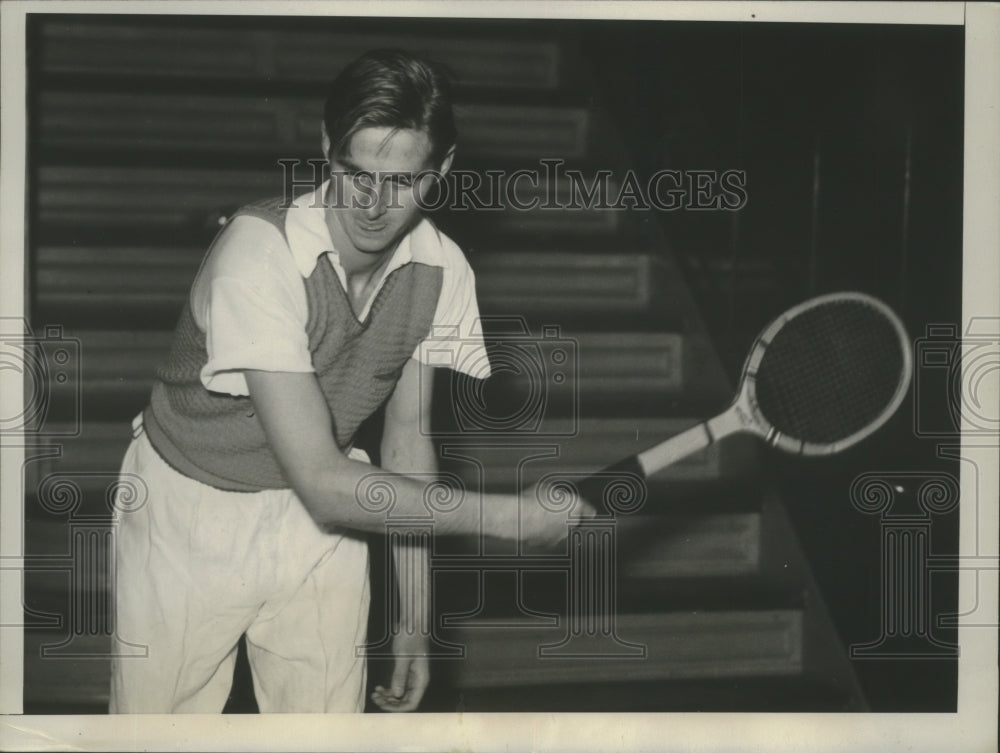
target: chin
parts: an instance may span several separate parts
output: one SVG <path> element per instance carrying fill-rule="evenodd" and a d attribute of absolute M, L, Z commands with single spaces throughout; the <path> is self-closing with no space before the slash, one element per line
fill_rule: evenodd
<path fill-rule="evenodd" d="M 395 246 L 404 233 L 391 231 L 387 228 L 376 235 L 359 232 L 352 234 L 351 240 L 357 250 L 371 254 L 377 254 Z"/>
<path fill-rule="evenodd" d="M 354 245 L 357 250 L 363 253 L 370 254 L 378 254 L 384 252 L 393 246 L 393 239 L 358 238 L 354 240 Z"/>

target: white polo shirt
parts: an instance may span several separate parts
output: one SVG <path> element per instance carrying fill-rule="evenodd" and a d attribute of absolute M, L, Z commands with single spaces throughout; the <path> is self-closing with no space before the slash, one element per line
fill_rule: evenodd
<path fill-rule="evenodd" d="M 285 215 L 285 238 L 271 222 L 252 216 L 238 216 L 220 237 L 199 272 L 191 291 L 192 314 L 198 327 L 206 334 L 208 361 L 201 372 L 201 383 L 211 391 L 241 396 L 249 395 L 243 370 L 314 372 L 306 331 L 308 308 L 304 282 L 318 263 L 330 263 L 346 292 L 346 277 L 327 227 L 321 197 L 325 195 L 326 183 L 317 190 L 298 197 Z M 447 366 L 480 379 L 491 374 L 482 334 L 473 272 L 459 247 L 427 220 L 423 219 L 402 239 L 358 317 L 364 322 L 376 295 L 391 272 L 412 261 L 442 268 L 442 285 L 431 329 L 412 357 L 430 366 Z"/>

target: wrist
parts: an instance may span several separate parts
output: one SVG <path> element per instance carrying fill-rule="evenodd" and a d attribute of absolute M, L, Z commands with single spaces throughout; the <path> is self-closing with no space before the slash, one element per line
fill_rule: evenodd
<path fill-rule="evenodd" d="M 420 630 L 410 631 L 398 629 L 393 636 L 393 645 L 397 647 L 404 647 L 407 654 L 426 655 L 430 644 L 430 630 Z"/>
<path fill-rule="evenodd" d="M 519 539 L 519 520 L 520 498 L 519 494 L 491 494 L 484 497 L 481 535 L 506 539 Z"/>

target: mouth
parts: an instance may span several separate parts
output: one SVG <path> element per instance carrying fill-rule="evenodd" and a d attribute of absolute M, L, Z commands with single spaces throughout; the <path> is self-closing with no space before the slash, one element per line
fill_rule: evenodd
<path fill-rule="evenodd" d="M 371 223 L 358 222 L 357 226 L 362 232 L 372 234 L 378 233 L 382 231 L 387 227 L 387 223 L 379 223 L 369 224 Z"/>

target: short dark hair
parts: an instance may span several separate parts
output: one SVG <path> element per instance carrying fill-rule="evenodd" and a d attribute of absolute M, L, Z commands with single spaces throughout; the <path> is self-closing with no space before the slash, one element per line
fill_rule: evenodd
<path fill-rule="evenodd" d="M 443 67 L 438 64 L 401 50 L 388 49 L 368 52 L 347 66 L 330 85 L 324 109 L 324 123 L 331 146 L 331 156 L 338 155 L 355 133 L 366 127 L 382 127 L 417 130 L 427 133 L 432 145 L 432 156 L 437 166 L 455 142 L 457 136 L 452 107 L 452 96 L 449 77 Z"/>

